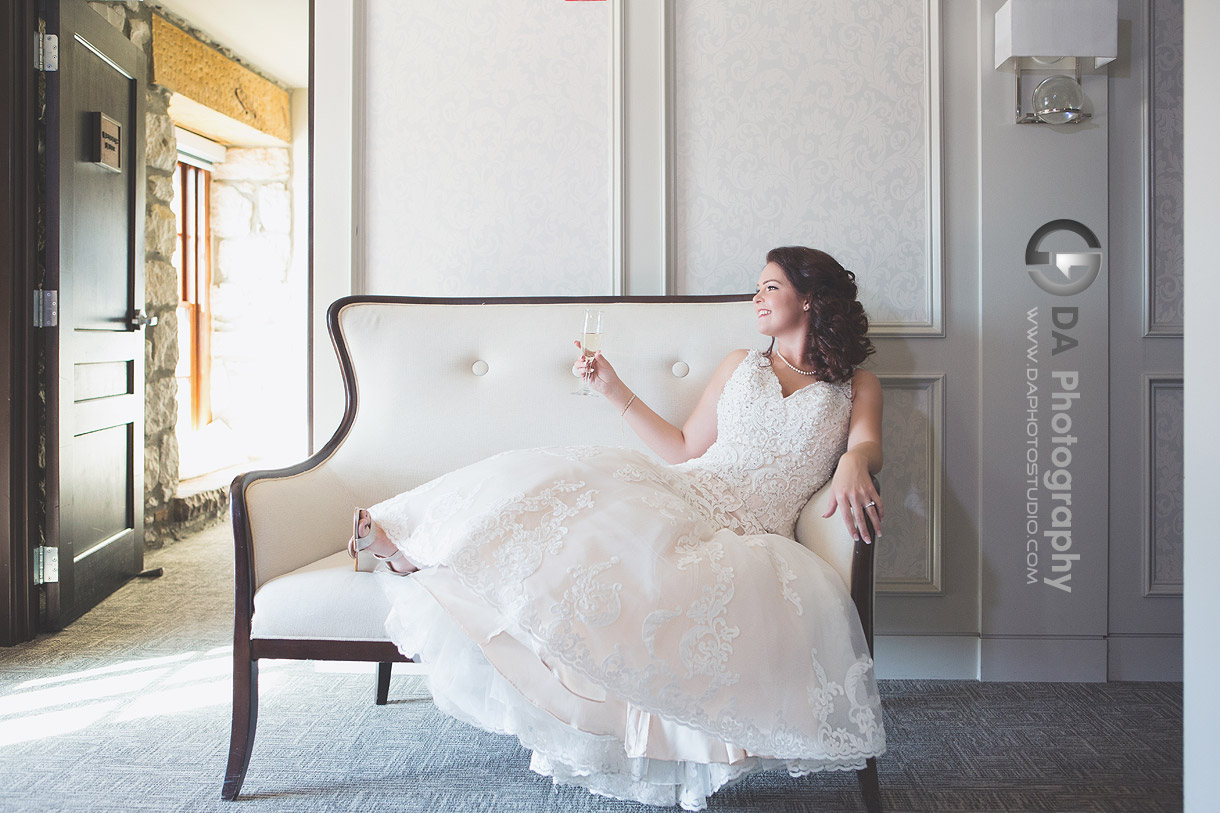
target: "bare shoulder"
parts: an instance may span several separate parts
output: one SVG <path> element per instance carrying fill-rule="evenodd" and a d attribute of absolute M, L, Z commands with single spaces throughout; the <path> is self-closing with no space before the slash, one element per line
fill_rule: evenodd
<path fill-rule="evenodd" d="M 853 374 L 852 383 L 852 387 L 853 397 L 862 395 L 876 397 L 880 397 L 881 393 L 881 385 L 879 379 L 876 374 L 870 371 L 861 369 L 857 369 Z"/>
<path fill-rule="evenodd" d="M 713 377 L 722 382 L 728 379 L 749 353 L 747 349 L 739 349 L 731 351 L 719 365 Z"/>
<path fill-rule="evenodd" d="M 709 389 L 715 390 L 717 395 L 750 351 L 743 349 L 739 349 L 730 352 L 717 367 L 709 382 Z"/>
<path fill-rule="evenodd" d="M 749 353 L 749 349 L 738 349 L 730 352 L 721 364 L 722 367 L 728 365 L 736 366 L 740 364 Z"/>

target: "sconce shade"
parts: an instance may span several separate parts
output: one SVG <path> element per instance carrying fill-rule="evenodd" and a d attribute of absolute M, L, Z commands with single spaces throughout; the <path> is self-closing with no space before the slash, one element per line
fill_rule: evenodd
<path fill-rule="evenodd" d="M 1018 59 L 1035 57 L 1069 57 L 1094 59 L 1094 67 L 1099 68 L 1116 58 L 1118 47 L 1118 0 L 1008 0 L 995 14 L 995 68 L 1016 68 Z"/>

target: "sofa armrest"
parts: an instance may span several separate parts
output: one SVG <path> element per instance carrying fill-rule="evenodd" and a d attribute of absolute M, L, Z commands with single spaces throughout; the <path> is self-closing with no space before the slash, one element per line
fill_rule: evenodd
<path fill-rule="evenodd" d="M 838 513 L 826 518 L 822 516 L 830 505 L 831 485 L 829 480 L 806 504 L 798 518 L 795 533 L 796 541 L 824 560 L 839 574 L 850 593 L 855 604 L 871 651 L 873 644 L 872 618 L 873 614 L 874 583 L 873 563 L 876 545 L 852 537 Z M 880 494 L 880 484 L 873 478 L 874 485 Z"/>
<path fill-rule="evenodd" d="M 829 480 L 824 486 L 811 497 L 799 515 L 795 532 L 796 540 L 828 563 L 842 579 L 845 586 L 850 590 L 852 583 L 851 565 L 856 542 L 847 531 L 842 520 L 837 514 L 828 518 L 822 516 L 829 506 L 831 495 L 831 484 Z"/>
<path fill-rule="evenodd" d="M 354 493 L 349 478 L 342 476 L 328 460 L 305 469 L 308 463 L 282 470 L 249 472 L 236 479 L 231 489 L 235 538 L 246 535 L 253 590 L 272 579 L 339 551 L 350 535 L 351 514 L 354 507 L 367 501 L 367 495 Z M 239 527 L 239 517 L 245 527 Z"/>

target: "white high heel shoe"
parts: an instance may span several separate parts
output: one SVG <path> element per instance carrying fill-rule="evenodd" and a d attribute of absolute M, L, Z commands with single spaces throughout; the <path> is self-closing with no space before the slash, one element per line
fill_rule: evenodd
<path fill-rule="evenodd" d="M 409 561 L 401 550 L 397 550 L 394 554 L 384 557 L 376 553 L 372 553 L 373 558 L 378 562 L 385 563 L 389 571 L 394 574 L 400 576 L 406 576 L 417 571 L 419 569 Z M 402 570 L 395 566 L 395 562 L 405 563 L 406 567 Z"/>
<path fill-rule="evenodd" d="M 367 513 L 366 509 L 356 508 L 353 515 L 353 532 L 348 544 L 348 554 L 355 560 L 354 569 L 358 572 L 372 572 L 377 562 L 386 563 L 388 570 L 397 575 L 405 576 L 418 570 L 406 557 L 400 549 L 390 556 L 382 556 L 368 549 L 372 544 L 375 538 L 377 527 L 371 516 L 368 517 L 369 527 L 363 537 L 359 533 L 362 512 Z M 407 564 L 407 568 L 401 569 L 395 566 L 395 562 Z"/>
<path fill-rule="evenodd" d="M 348 544 L 348 554 L 354 561 L 354 570 L 358 572 L 371 572 L 374 568 L 373 556 L 372 552 L 367 550 L 374 540 L 376 527 L 370 516 L 370 527 L 364 536 L 359 536 L 360 520 L 363 509 L 355 508 L 353 515 L 353 532 Z"/>

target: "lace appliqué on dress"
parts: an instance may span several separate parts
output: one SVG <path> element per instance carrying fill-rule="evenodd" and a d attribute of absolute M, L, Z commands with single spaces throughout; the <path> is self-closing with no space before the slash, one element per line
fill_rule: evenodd
<path fill-rule="evenodd" d="M 564 594 L 564 601 L 552 608 L 556 616 L 565 619 L 574 617 L 591 627 L 604 627 L 617 620 L 621 610 L 619 594 L 623 587 L 622 583 L 604 584 L 597 580 L 598 575 L 619 563 L 619 557 L 613 557 L 609 561 L 589 566 L 574 566 L 568 571 L 573 583 Z"/>
<path fill-rule="evenodd" d="M 799 593 L 790 585 L 797 579 L 797 575 L 784 558 L 775 548 L 774 544 L 767 544 L 755 538 L 747 538 L 746 543 L 747 547 L 761 549 L 769 559 L 773 570 L 777 578 L 781 595 L 795 607 L 798 616 L 803 614 L 803 606 Z"/>
<path fill-rule="evenodd" d="M 839 457 L 845 449 L 851 409 L 850 385 L 815 381 L 786 397 L 766 358 L 751 350 L 726 382 L 717 407 L 717 440 L 701 457 L 670 468 L 692 476 L 698 489 L 715 500 L 719 494 L 732 493 L 732 512 L 748 533 L 770 532 L 792 537 L 799 512 L 810 496 L 828 480 Z"/>

